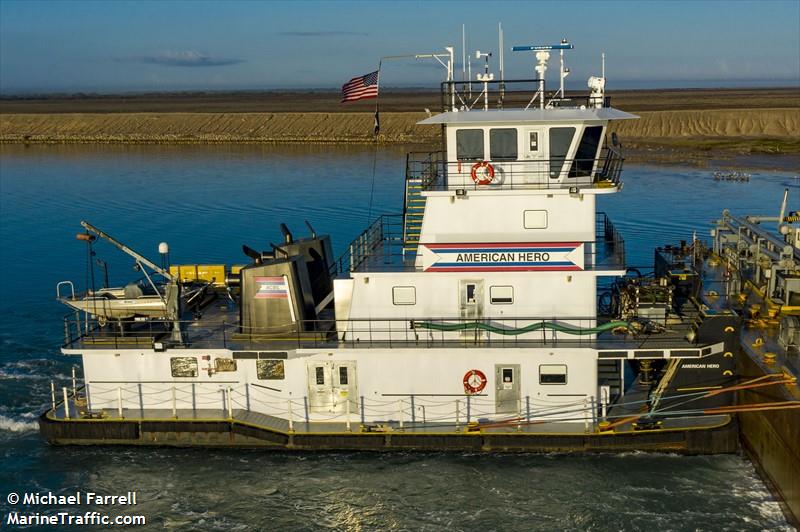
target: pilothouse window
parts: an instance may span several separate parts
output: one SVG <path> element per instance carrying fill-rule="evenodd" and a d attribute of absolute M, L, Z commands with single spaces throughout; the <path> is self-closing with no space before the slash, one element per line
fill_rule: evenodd
<path fill-rule="evenodd" d="M 484 141 L 482 129 L 461 129 L 456 131 L 456 151 L 458 160 L 483 160 L 484 156 Z"/>
<path fill-rule="evenodd" d="M 603 126 L 588 126 L 585 129 L 570 170 L 569 177 L 575 177 L 590 176 L 593 168 L 601 138 Z"/>
<path fill-rule="evenodd" d="M 490 159 L 494 161 L 504 161 L 502 160 L 512 161 L 517 160 L 518 154 L 517 130 L 513 128 L 505 128 L 501 129 L 490 129 Z"/>
<path fill-rule="evenodd" d="M 549 131 L 550 167 L 550 178 L 555 180 L 559 178 L 576 131 L 576 127 L 552 127 Z"/>

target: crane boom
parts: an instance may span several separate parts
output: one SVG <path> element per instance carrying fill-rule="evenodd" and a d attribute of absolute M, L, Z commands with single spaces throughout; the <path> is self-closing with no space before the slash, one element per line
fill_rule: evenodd
<path fill-rule="evenodd" d="M 111 236 L 85 221 L 81 221 L 80 224 L 88 231 L 106 240 L 125 253 L 129 255 L 139 262 L 143 264 L 172 282 L 176 280 L 171 274 L 131 248 L 123 244 Z"/>

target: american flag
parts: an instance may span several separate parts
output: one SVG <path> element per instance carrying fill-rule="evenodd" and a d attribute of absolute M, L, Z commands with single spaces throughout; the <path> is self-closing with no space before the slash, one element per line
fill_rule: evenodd
<path fill-rule="evenodd" d="M 374 72 L 351 79 L 349 82 L 342 86 L 342 103 L 350 101 L 354 101 L 362 99 L 374 98 L 378 96 L 378 84 L 379 70 Z"/>

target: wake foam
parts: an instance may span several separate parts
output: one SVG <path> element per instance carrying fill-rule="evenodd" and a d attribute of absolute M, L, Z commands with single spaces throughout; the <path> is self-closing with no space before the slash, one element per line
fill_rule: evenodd
<path fill-rule="evenodd" d="M 38 423 L 34 420 L 26 420 L 14 419 L 0 414 L 0 430 L 21 433 L 38 430 Z"/>

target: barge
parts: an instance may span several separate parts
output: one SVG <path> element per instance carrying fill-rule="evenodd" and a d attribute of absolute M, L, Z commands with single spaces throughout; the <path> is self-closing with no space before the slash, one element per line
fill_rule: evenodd
<path fill-rule="evenodd" d="M 57 289 L 59 299 L 74 310 L 65 317 L 63 354 L 81 358 L 82 375 L 65 388 L 52 387 L 52 406 L 39 417 L 42 436 L 52 444 L 239 446 L 299 450 L 618 451 L 633 450 L 703 453 L 738 453 L 741 439 L 798 515 L 797 348 L 800 341 L 800 232 L 795 215 L 781 213 L 774 235 L 759 224 L 767 218 L 736 218 L 726 212 L 715 226 L 711 246 L 698 239 L 656 249 L 650 269 L 626 267 L 624 238 L 599 208 L 606 196 L 623 192 L 621 141 L 607 130 L 614 121 L 637 118 L 610 105 L 603 76 L 589 78 L 589 95 L 565 94 L 563 52 L 572 45 L 517 47 L 535 53 L 538 79 L 496 82 L 487 70 L 474 81 L 454 81 L 450 48 L 447 79 L 442 85 L 442 112 L 420 122 L 442 130 L 442 150 L 407 155 L 402 213 L 379 216 L 336 258 L 329 236 L 316 234 L 311 224 L 302 238 L 281 224 L 281 242 L 264 251 L 242 246 L 246 261 L 237 265 L 169 265 L 167 244 L 161 244 L 159 265 L 85 221 L 79 239 L 92 249 L 103 240 L 131 256 L 146 278 L 123 288 L 89 287 L 81 294 L 66 280 Z M 544 76 L 552 51 L 561 53 L 559 91 L 545 91 Z"/>

